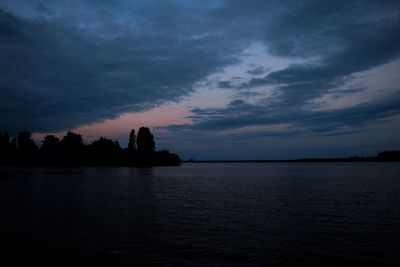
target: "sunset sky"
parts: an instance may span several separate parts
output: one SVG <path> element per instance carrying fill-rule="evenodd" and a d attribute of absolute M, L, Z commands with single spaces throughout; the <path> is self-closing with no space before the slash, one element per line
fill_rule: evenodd
<path fill-rule="evenodd" d="M 155 135 L 157 149 L 166 148 L 178 153 L 184 159 L 284 159 L 304 157 L 320 157 L 366 155 L 389 149 L 400 149 L 400 0 L 340 0 L 332 1 L 310 0 L 208 0 L 198 1 L 180 0 L 106 1 L 84 0 L 37 1 L 33 0 L 0 0 L 0 130 L 9 132 L 13 135 L 24 129 L 32 131 L 37 142 L 46 134 L 52 133 L 61 135 L 68 130 L 78 131 L 88 142 L 103 135 L 117 140 L 126 147 L 130 129 L 148 125 Z"/>

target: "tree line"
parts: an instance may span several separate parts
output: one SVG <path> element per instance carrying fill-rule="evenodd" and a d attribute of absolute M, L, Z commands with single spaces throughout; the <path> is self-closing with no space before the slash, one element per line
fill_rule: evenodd
<path fill-rule="evenodd" d="M 46 135 L 41 142 L 40 148 L 35 143 L 30 132 L 26 131 L 21 131 L 16 137 L 11 138 L 8 133 L 4 133 L 0 132 L 0 164 L 6 165 L 32 165 L 75 166 L 149 166 L 172 165 L 178 165 L 181 161 L 179 156 L 166 150 L 156 151 L 154 136 L 148 127 L 141 127 L 137 133 L 132 129 L 129 136 L 128 148 L 121 148 L 119 142 L 105 137 L 101 137 L 89 144 L 85 144 L 82 135 L 69 131 L 65 135 L 62 139 L 52 135 Z"/>

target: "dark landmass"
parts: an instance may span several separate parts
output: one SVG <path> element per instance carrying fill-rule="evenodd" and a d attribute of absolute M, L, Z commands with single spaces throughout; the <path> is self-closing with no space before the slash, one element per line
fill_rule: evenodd
<path fill-rule="evenodd" d="M 144 167 L 151 166 L 168 166 L 179 165 L 181 161 L 179 156 L 166 150 L 156 151 L 155 146 L 154 136 L 147 127 L 141 127 L 136 137 L 135 130 L 130 131 L 128 147 L 123 149 L 117 141 L 102 137 L 87 145 L 84 143 L 81 135 L 70 131 L 60 140 L 60 139 L 53 135 L 48 135 L 44 137 L 40 149 L 31 138 L 31 133 L 27 131 L 21 131 L 18 136 L 11 139 L 8 133 L 0 133 L 0 165 L 33 165 L 56 166 L 136 166 Z"/>
<path fill-rule="evenodd" d="M 240 163 L 241 162 L 310 162 L 400 162 L 400 151 L 385 151 L 373 156 L 365 157 L 325 158 L 308 158 L 288 160 L 196 160 L 181 161 L 179 156 L 166 150 L 156 151 L 154 136 L 147 127 L 141 127 L 136 137 L 135 130 L 131 130 L 129 137 L 128 148 L 121 148 L 118 142 L 104 137 L 101 137 L 90 144 L 85 144 L 81 135 L 70 131 L 60 140 L 60 139 L 53 135 L 48 135 L 43 138 L 40 149 L 31 138 L 31 133 L 27 131 L 21 131 L 17 137 L 12 138 L 6 133 L 0 132 L 0 165 L 33 165 L 56 166 L 113 166 L 117 167 L 122 166 L 171 166 L 178 165 L 182 162 L 207 163 L 212 162 Z"/>
<path fill-rule="evenodd" d="M 210 163 L 214 162 L 229 163 L 240 163 L 240 162 L 244 163 L 249 162 L 271 163 L 278 162 L 276 163 L 283 162 L 281 163 L 288 162 L 400 162 L 400 151 L 385 151 L 377 154 L 377 155 L 366 157 L 362 157 L 354 156 L 356 157 L 334 158 L 306 158 L 302 159 L 284 160 L 199 160 L 199 161 L 191 159 L 187 161 L 182 162 L 199 163 Z"/>

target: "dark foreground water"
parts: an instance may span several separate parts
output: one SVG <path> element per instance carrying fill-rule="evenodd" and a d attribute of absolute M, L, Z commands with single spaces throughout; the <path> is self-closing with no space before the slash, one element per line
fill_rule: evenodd
<path fill-rule="evenodd" d="M 400 266 L 400 164 L 368 163 L 275 163 L 271 164 L 251 163 L 231 164 L 221 163 L 183 164 L 179 167 L 163 167 L 148 169 L 122 168 L 0 168 L 0 266 L 23 263 L 32 266 L 96 266 L 137 266 L 141 264 L 188 266 L 210 265 L 217 266 L 266 266 L 347 266 Z"/>

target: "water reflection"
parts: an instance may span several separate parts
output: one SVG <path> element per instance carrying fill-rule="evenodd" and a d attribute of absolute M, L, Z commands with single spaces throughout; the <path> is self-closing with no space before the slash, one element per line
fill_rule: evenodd
<path fill-rule="evenodd" d="M 395 164 L 185 164 L 181 167 L 135 168 L 86 168 L 67 171 L 53 168 L 1 169 L 0 190 L 0 233 L 4 259 L 18 263 L 40 263 L 44 265 L 78 265 L 86 264 L 131 265 L 137 263 L 171 265 L 268 265 L 357 265 L 370 264 L 395 266 L 399 259 L 398 241 L 400 218 L 400 166 Z"/>

